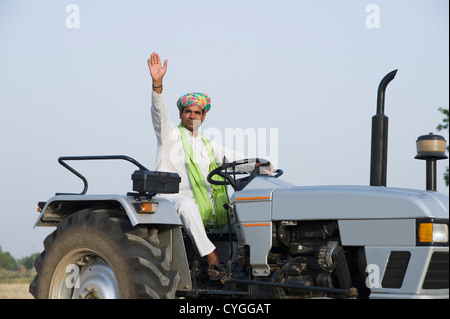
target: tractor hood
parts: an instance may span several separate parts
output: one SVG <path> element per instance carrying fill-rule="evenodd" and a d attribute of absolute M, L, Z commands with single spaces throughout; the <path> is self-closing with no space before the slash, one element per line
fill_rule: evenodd
<path fill-rule="evenodd" d="M 294 186 L 293 187 L 273 189 L 271 196 L 272 204 L 272 220 L 279 220 L 312 219 L 376 219 L 409 218 L 449 218 L 449 197 L 440 193 L 420 190 L 370 186 L 314 186 L 310 187 Z"/>

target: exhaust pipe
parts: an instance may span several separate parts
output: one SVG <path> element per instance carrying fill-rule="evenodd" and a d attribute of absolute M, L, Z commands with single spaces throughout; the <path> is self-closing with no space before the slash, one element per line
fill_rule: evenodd
<path fill-rule="evenodd" d="M 371 156 L 370 186 L 386 186 L 387 166 L 388 129 L 388 117 L 384 115 L 385 93 L 386 87 L 394 78 L 398 70 L 397 69 L 387 74 L 381 81 L 378 88 L 377 99 L 377 113 L 372 118 L 372 133 Z"/>

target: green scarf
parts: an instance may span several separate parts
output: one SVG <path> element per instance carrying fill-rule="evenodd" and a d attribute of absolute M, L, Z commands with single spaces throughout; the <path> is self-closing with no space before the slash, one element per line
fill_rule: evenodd
<path fill-rule="evenodd" d="M 183 148 L 186 155 L 186 159 L 190 183 L 193 191 L 195 201 L 199 207 L 199 211 L 205 227 L 212 219 L 213 211 L 209 195 L 207 190 L 205 177 L 203 175 L 197 162 L 195 161 L 192 147 L 181 123 L 180 122 L 179 129 Z M 213 190 L 214 210 L 214 227 L 219 228 L 227 223 L 226 209 L 222 206 L 228 202 L 226 188 L 221 185 L 210 185 Z M 210 160 L 209 172 L 218 167 L 217 163 L 216 163 L 213 150 L 209 140 L 204 135 L 199 132 L 207 150 Z M 216 175 L 211 179 L 223 181 L 222 177 Z"/>

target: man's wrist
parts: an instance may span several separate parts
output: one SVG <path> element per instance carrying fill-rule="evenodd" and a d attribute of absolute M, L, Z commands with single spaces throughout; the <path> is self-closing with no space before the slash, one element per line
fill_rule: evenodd
<path fill-rule="evenodd" d="M 162 92 L 162 88 L 163 84 L 162 81 L 153 81 L 152 86 L 153 90 L 158 93 L 161 93 Z"/>

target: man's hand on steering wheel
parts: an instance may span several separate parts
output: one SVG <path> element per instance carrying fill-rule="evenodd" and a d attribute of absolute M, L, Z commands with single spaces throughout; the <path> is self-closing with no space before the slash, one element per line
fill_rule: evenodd
<path fill-rule="evenodd" d="M 252 173 L 264 175 L 271 175 L 274 173 L 274 169 L 273 165 L 269 162 L 264 163 L 258 162 L 255 163 L 255 168 Z"/>

